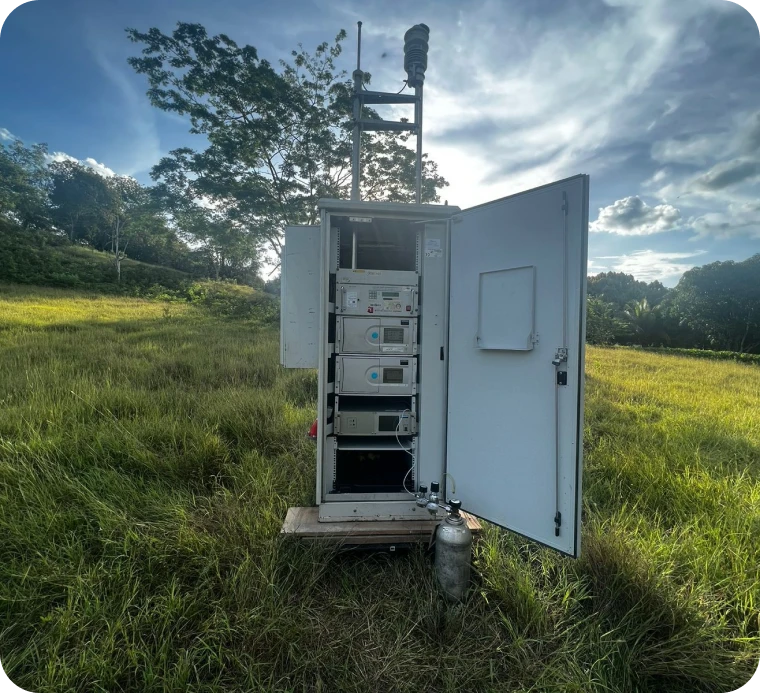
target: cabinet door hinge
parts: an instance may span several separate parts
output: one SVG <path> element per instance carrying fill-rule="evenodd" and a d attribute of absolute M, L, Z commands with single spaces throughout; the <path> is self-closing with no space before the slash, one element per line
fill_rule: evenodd
<path fill-rule="evenodd" d="M 561 512 L 557 511 L 554 518 L 555 528 L 555 536 L 559 536 L 560 532 L 560 528 L 562 521 Z"/>

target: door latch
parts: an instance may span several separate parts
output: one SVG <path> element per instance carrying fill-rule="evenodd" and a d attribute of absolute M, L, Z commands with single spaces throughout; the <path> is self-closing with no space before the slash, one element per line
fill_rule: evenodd
<path fill-rule="evenodd" d="M 557 371 L 557 385 L 564 386 L 566 386 L 568 381 L 567 375 L 567 371 Z"/>

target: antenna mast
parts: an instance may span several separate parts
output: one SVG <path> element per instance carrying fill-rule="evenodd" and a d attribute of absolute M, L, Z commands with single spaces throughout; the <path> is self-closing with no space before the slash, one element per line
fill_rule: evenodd
<path fill-rule="evenodd" d="M 363 73 L 361 69 L 361 32 L 362 22 L 358 21 L 357 68 L 353 73 L 354 86 L 353 101 L 353 126 L 352 179 L 351 200 L 360 201 L 360 170 L 361 133 L 372 131 L 408 131 L 416 134 L 415 200 L 416 204 L 421 204 L 422 164 L 422 133 L 423 87 L 427 63 L 429 28 L 424 24 L 415 25 L 407 31 L 404 37 L 404 68 L 407 73 L 406 85 L 415 89 L 415 95 L 396 93 L 368 91 L 363 89 Z M 362 119 L 362 112 L 364 104 L 413 104 L 415 109 L 414 122 L 387 121 L 380 119 Z"/>

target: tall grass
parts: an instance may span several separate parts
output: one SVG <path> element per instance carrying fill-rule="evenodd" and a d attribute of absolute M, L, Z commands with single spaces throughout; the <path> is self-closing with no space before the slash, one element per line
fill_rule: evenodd
<path fill-rule="evenodd" d="M 760 439 L 760 370 L 749 366 L 613 349 L 588 351 L 584 551 L 574 562 L 491 526 L 476 548 L 474 590 L 464 605 L 448 607 L 436 592 L 428 557 L 422 549 L 403 555 L 344 555 L 280 540 L 279 531 L 287 506 L 314 504 L 314 451 L 304 434 L 315 413 L 316 381 L 314 373 L 282 370 L 277 364 L 277 334 L 268 326 L 209 313 L 201 306 L 5 287 L 0 305 L 0 657 L 11 679 L 29 690 L 507 691 L 730 691 L 748 680 L 760 659 L 759 621 Z"/>

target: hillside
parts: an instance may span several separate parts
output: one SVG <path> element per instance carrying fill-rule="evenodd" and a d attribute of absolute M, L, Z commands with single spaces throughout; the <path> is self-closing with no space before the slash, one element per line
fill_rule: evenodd
<path fill-rule="evenodd" d="M 119 285 L 116 280 L 113 258 L 107 254 L 84 246 L 72 245 L 64 238 L 47 233 L 22 230 L 0 217 L 0 256 L 4 259 L 0 265 L 0 281 L 33 285 L 62 287 L 93 290 L 101 292 L 129 294 L 144 292 L 155 286 L 161 286 L 175 291 L 194 281 L 192 277 L 177 270 L 127 259 L 122 261 L 122 281 Z"/>
<path fill-rule="evenodd" d="M 278 531 L 288 505 L 314 503 L 314 448 L 304 435 L 315 414 L 316 378 L 311 371 L 285 371 L 277 365 L 277 332 L 258 319 L 230 320 L 199 304 L 158 302 L 61 290 L 5 286 L 0 297 L 0 536 L 0 658 L 12 679 L 27 690 L 234 690 L 411 691 L 487 690 L 676 692 L 733 690 L 748 680 L 760 657 L 758 606 L 760 602 L 760 417 L 760 368 L 621 349 L 588 349 L 584 545 L 582 558 L 574 562 L 490 526 L 476 549 L 476 588 L 462 607 L 446 607 L 436 595 L 430 560 L 421 550 L 397 556 L 342 556 L 281 541 Z"/>

